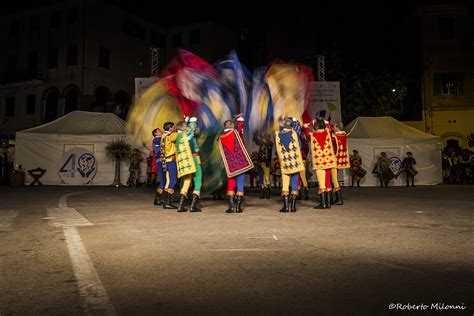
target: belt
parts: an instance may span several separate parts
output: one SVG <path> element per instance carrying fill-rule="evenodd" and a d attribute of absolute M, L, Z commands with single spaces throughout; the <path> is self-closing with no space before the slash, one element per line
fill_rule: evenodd
<path fill-rule="evenodd" d="M 199 157 L 199 152 L 193 152 L 192 155 L 194 157 Z"/>
<path fill-rule="evenodd" d="M 168 156 L 164 159 L 168 159 L 175 160 L 176 159 L 175 154 Z"/>

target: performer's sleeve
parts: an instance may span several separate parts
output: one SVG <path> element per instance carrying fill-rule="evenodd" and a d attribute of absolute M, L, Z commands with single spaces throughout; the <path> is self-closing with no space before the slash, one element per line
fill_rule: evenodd
<path fill-rule="evenodd" d="M 334 141 L 333 140 L 333 144 L 335 144 L 335 146 L 334 150 L 336 154 L 338 153 L 339 149 L 339 143 L 336 135 L 335 134 L 331 134 L 331 138 L 332 137 Z"/>
<path fill-rule="evenodd" d="M 309 125 L 308 127 L 304 127 L 303 132 L 306 136 L 307 138 L 308 140 L 310 136 L 309 134 L 310 130 L 310 129 Z"/>
<path fill-rule="evenodd" d="M 187 139 L 188 141 L 191 140 L 194 136 L 195 138 L 196 126 L 192 125 L 190 125 L 187 130 L 186 132 L 187 136 Z"/>
<path fill-rule="evenodd" d="M 155 155 L 158 154 L 160 146 L 160 145 L 159 141 L 158 144 L 155 140 L 155 138 L 152 143 L 153 150 L 153 154 Z"/>
<path fill-rule="evenodd" d="M 293 128 L 296 132 L 299 137 L 302 133 L 302 128 L 300 123 L 299 120 L 294 119 L 292 122 L 292 126 Z"/>
<path fill-rule="evenodd" d="M 245 123 L 244 121 L 237 121 L 235 125 L 236 126 L 236 130 L 240 133 L 243 132 L 244 127 Z"/>
<path fill-rule="evenodd" d="M 172 133 L 166 137 L 168 138 L 170 142 L 175 142 L 177 138 L 178 134 L 179 133 L 173 132 L 175 133 Z"/>
<path fill-rule="evenodd" d="M 416 165 L 416 161 L 413 157 L 413 165 Z"/>

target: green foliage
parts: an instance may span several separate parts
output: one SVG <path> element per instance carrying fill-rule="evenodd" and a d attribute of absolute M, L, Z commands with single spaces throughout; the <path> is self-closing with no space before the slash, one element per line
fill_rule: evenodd
<path fill-rule="evenodd" d="M 403 110 L 403 101 L 406 97 L 407 93 L 407 82 L 410 80 L 406 76 L 389 70 L 389 69 L 374 71 L 360 66 L 356 61 L 344 59 L 339 52 L 333 51 L 329 53 L 325 52 L 318 53 L 314 51 L 309 51 L 306 56 L 305 63 L 312 66 L 316 75 L 317 73 L 317 55 L 322 54 L 326 56 L 326 81 L 340 81 L 341 91 L 342 116 L 344 122 L 349 122 L 359 116 L 389 116 L 398 117 Z"/>
<path fill-rule="evenodd" d="M 109 159 L 114 160 L 118 158 L 122 158 L 130 156 L 132 148 L 130 144 L 123 138 L 108 142 L 105 148 L 106 154 Z"/>

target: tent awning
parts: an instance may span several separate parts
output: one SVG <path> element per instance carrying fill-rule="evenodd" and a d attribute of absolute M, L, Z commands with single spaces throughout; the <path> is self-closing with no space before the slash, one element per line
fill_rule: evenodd
<path fill-rule="evenodd" d="M 417 139 L 437 139 L 440 137 L 423 132 L 405 124 L 391 117 L 358 117 L 346 126 L 346 130 L 349 138 L 394 138 Z"/>
<path fill-rule="evenodd" d="M 126 122 L 114 114 L 110 113 L 89 112 L 83 111 L 74 111 L 49 123 L 21 131 L 23 133 L 53 134 L 78 135 L 95 135 L 93 134 L 109 135 L 126 134 Z"/>

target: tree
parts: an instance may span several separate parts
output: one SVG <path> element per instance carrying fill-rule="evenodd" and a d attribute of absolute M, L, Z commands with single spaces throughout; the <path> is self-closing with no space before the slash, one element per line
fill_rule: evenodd
<path fill-rule="evenodd" d="M 326 55 L 326 81 L 339 81 L 341 89 L 341 100 L 343 121 L 348 122 L 359 116 L 390 116 L 399 117 L 403 111 L 403 100 L 407 94 L 407 84 L 408 80 L 407 76 L 387 69 L 381 70 L 371 70 L 366 67 L 361 66 L 357 60 L 346 58 L 336 48 L 328 52 L 324 51 L 319 53 L 314 50 L 308 51 L 304 62 L 313 67 L 314 72 L 317 73 L 317 55 Z"/>
<path fill-rule="evenodd" d="M 121 160 L 126 157 L 130 156 L 131 152 L 131 146 L 124 138 L 120 138 L 122 139 L 115 140 L 111 142 L 107 143 L 105 149 L 107 157 L 112 160 L 115 160 L 115 173 L 114 180 L 111 186 L 123 186 L 120 179 L 121 173 Z"/>

